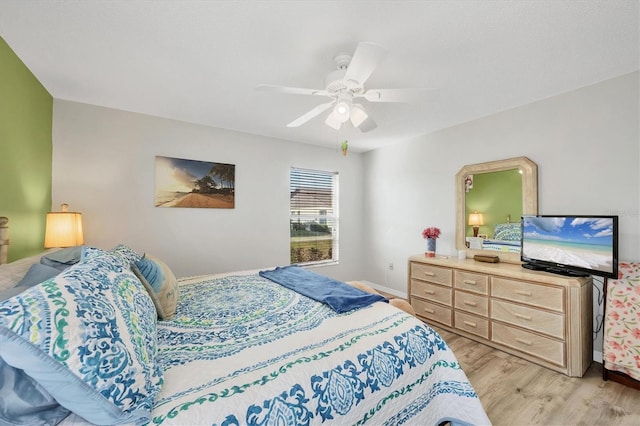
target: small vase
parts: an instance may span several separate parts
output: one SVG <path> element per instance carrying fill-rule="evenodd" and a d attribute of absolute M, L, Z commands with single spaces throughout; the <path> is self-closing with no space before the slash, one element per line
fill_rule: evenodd
<path fill-rule="evenodd" d="M 435 257 L 436 247 L 436 239 L 434 238 L 427 238 L 427 251 L 425 252 L 425 256 L 428 257 Z"/>

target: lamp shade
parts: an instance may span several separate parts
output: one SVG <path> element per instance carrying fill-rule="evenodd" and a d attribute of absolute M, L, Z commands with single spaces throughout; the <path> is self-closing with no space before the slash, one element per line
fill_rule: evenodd
<path fill-rule="evenodd" d="M 48 212 L 46 218 L 46 228 L 44 248 L 61 247 L 70 247 L 84 244 L 82 221 L 82 214 L 77 212 L 68 212 L 63 206 L 63 211 L 59 212 Z"/>
<path fill-rule="evenodd" d="M 352 107 L 351 112 L 350 119 L 354 127 L 359 127 L 368 117 L 368 116 L 364 110 L 360 105 L 354 104 Z"/>
<path fill-rule="evenodd" d="M 341 123 L 343 123 L 349 120 L 351 108 L 349 102 L 340 99 L 334 108 L 333 113 L 335 119 Z"/>
<path fill-rule="evenodd" d="M 469 215 L 468 225 L 473 226 L 479 226 L 484 225 L 483 219 L 483 215 L 480 213 L 475 212 L 470 214 Z"/>

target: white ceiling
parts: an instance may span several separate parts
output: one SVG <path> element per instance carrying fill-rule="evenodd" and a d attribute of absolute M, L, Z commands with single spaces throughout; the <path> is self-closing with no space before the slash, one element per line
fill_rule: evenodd
<path fill-rule="evenodd" d="M 81 102 L 306 143 L 333 147 L 348 138 L 351 150 L 361 152 L 434 131 L 614 77 L 639 69 L 639 0 L 529 1 L 140 1 L 0 0 L 0 34 L 54 98 Z M 324 114 L 299 128 L 286 128 L 286 124 L 322 102 L 325 98 L 254 91 L 259 83 L 324 89 L 324 77 L 334 69 L 333 56 L 342 51 L 353 52 L 359 41 L 371 41 L 389 50 L 367 83 L 365 88 L 439 87 L 439 100 L 414 104 L 365 104 L 379 128 L 364 134 L 348 125 L 337 132 L 324 124 Z"/>

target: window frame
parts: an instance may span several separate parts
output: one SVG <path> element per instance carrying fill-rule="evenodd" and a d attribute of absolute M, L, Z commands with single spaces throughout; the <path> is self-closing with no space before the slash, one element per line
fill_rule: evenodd
<path fill-rule="evenodd" d="M 289 226 L 290 263 L 303 266 L 322 266 L 339 263 L 339 172 L 291 166 L 289 174 L 289 194 L 290 198 L 289 215 L 290 228 Z M 309 236 L 309 242 L 331 239 L 330 258 L 316 260 L 298 261 L 294 253 L 295 249 L 305 249 L 299 245 L 301 236 L 293 236 L 295 223 L 302 224 L 310 224 L 315 223 L 319 226 L 328 226 L 330 230 L 330 237 Z M 330 204 L 320 204 L 313 206 L 313 202 L 327 201 L 327 189 L 330 197 Z M 313 188 L 321 190 L 321 194 L 314 196 Z M 298 256 L 304 256 L 299 251 Z M 314 256 L 308 252 L 307 256 Z M 310 248 L 314 246 L 311 242 Z"/>

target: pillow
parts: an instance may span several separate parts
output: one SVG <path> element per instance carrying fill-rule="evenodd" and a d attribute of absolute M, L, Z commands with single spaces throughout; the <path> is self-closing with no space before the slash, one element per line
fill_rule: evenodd
<path fill-rule="evenodd" d="M 40 262 L 43 253 L 41 253 L 27 257 L 5 264 L 0 265 L 0 291 L 5 289 L 12 288 L 22 279 L 32 265 Z M 45 253 L 53 252 L 60 249 L 49 249 L 44 252 Z"/>
<path fill-rule="evenodd" d="M 70 412 L 58 404 L 56 400 L 33 379 L 22 370 L 13 368 L 0 359 L 0 424 L 30 424 L 55 425 L 68 416 Z"/>
<path fill-rule="evenodd" d="M 0 291 L 0 302 L 6 300 L 27 290 L 30 287 L 15 287 Z"/>
<path fill-rule="evenodd" d="M 521 241 L 521 224 L 518 222 L 514 222 L 512 223 L 496 224 L 494 228 L 494 240 L 513 241 Z"/>
<path fill-rule="evenodd" d="M 134 250 L 123 244 L 120 244 L 113 248 L 110 252 L 120 256 L 128 260 L 130 264 L 134 263 L 140 260 L 141 256 L 136 252 Z"/>
<path fill-rule="evenodd" d="M 175 314 L 179 291 L 177 281 L 175 276 L 167 265 L 159 259 L 149 255 L 145 255 L 139 260 L 131 265 L 134 273 L 141 281 L 154 303 L 158 316 L 162 320 L 171 320 Z"/>
<path fill-rule="evenodd" d="M 80 261 L 82 248 L 84 246 L 77 246 L 66 248 L 44 255 L 40 260 L 41 264 L 55 268 L 62 271 L 68 268 L 72 265 Z"/>
<path fill-rule="evenodd" d="M 92 423 L 100 424 L 143 423 L 149 422 L 153 403 L 162 383 L 162 371 L 157 361 L 156 314 L 153 304 L 137 277 L 130 270 L 128 261 L 117 255 L 95 249 L 91 257 L 78 263 L 55 277 L 28 289 L 20 294 L 0 303 L 0 358 L 13 368 L 23 370 L 35 381 L 25 384 L 35 392 L 34 383 L 40 386 L 61 405 Z"/>
<path fill-rule="evenodd" d="M 35 285 L 45 281 L 59 274 L 61 271 L 53 267 L 45 265 L 38 263 L 32 265 L 23 278 L 16 285 L 16 287 L 31 287 Z"/>
<path fill-rule="evenodd" d="M 27 289 L 47 280 L 61 273 L 58 269 L 37 263 L 30 266 L 30 268 L 22 279 L 15 286 L 15 287 L 0 291 L 0 301 L 6 300 L 16 295 L 21 293 Z"/>

